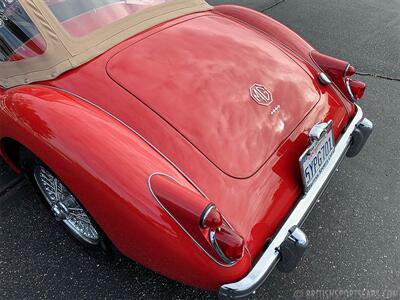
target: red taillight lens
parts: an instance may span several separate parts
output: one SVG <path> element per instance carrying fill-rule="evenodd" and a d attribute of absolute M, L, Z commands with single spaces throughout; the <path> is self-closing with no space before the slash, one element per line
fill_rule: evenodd
<path fill-rule="evenodd" d="M 350 77 L 356 74 L 356 68 L 353 66 L 349 64 L 347 67 L 346 71 L 345 69 L 345 74 L 343 75 Z"/>
<path fill-rule="evenodd" d="M 223 224 L 223 219 L 221 214 L 216 208 L 213 204 L 206 208 L 201 217 L 201 222 L 200 220 L 201 227 L 206 228 L 212 229 L 216 229 L 222 226 Z"/>
<path fill-rule="evenodd" d="M 348 79 L 348 87 L 350 90 L 353 98 L 357 101 L 361 99 L 364 95 L 366 87 L 366 84 L 362 82 L 361 81 Z"/>
<path fill-rule="evenodd" d="M 227 263 L 231 263 L 236 261 L 242 258 L 244 250 L 244 242 L 243 238 L 233 231 L 230 227 L 224 226 L 215 231 L 210 232 L 210 237 L 211 241 L 214 247 L 218 253 Z"/>
<path fill-rule="evenodd" d="M 350 65 L 348 62 L 320 53 L 316 51 L 312 51 L 311 55 L 313 59 L 319 66 L 323 71 L 348 98 L 354 102 L 360 100 L 364 94 L 366 87 L 364 83 L 355 80 L 351 80 L 350 77 L 356 74 L 356 70 L 354 66 Z"/>

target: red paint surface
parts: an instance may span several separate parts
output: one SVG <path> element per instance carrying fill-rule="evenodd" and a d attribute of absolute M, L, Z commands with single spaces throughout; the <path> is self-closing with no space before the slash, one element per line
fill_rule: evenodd
<path fill-rule="evenodd" d="M 355 110 L 333 87 L 318 86 L 316 66 L 303 61 L 276 41 L 258 33 L 253 33 L 248 25 L 239 25 L 216 16 L 212 11 L 188 16 L 166 23 L 129 39 L 90 62 L 53 80 L 42 84 L 61 88 L 84 97 L 120 119 L 143 136 L 171 160 L 199 186 L 244 240 L 254 259 L 259 255 L 267 239 L 273 235 L 285 219 L 302 192 L 302 187 L 298 159 L 308 144 L 307 133 L 314 124 L 333 119 L 335 140 L 349 120 L 347 110 Z M 149 176 L 155 172 L 161 172 L 172 176 L 184 187 L 194 193 L 199 193 L 176 168 L 137 135 L 100 110 L 71 95 L 40 86 L 30 85 L 5 91 L 0 89 L 0 137 L 14 138 L 35 153 L 58 175 L 80 200 L 117 247 L 130 258 L 166 276 L 200 288 L 215 289 L 222 284 L 238 280 L 247 274 L 251 266 L 251 259 L 248 253 L 233 267 L 228 268 L 218 265 L 202 252 L 151 196 L 147 186 Z M 271 89 L 282 109 L 277 115 L 271 116 L 269 107 L 257 105 L 246 94 L 253 83 L 259 80 Z M 269 18 L 258 15 L 258 24 L 268 24 Z M 110 73 L 121 85 L 110 78 L 106 71 L 108 62 Z M 248 33 L 251 42 L 246 43 L 243 33 Z M 226 34 L 229 28 L 240 36 Z M 226 174 L 248 177 L 242 180 Z M 207 28 L 207 22 L 213 22 L 213 29 Z M 236 51 L 238 64 L 233 58 Z M 132 58 L 141 59 L 140 64 Z"/>
<path fill-rule="evenodd" d="M 254 174 L 276 150 L 279 145 L 297 126 L 320 98 L 319 88 L 304 65 L 299 65 L 262 35 L 251 29 L 219 16 L 210 15 L 193 19 L 165 30 L 123 50 L 109 61 L 107 70 L 112 79 L 136 97 L 176 129 L 201 152 L 222 171 L 233 177 L 246 178 Z M 268 88 L 274 97 L 272 103 L 267 107 L 258 104 L 251 98 L 249 90 L 256 83 L 261 84 Z M 272 110 L 279 105 L 280 109 L 279 113 L 271 115 Z"/>

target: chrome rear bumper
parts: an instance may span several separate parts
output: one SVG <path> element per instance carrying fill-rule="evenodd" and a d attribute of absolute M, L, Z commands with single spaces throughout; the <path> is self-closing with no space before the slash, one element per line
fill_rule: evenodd
<path fill-rule="evenodd" d="M 219 299 L 241 298 L 245 297 L 253 293 L 261 286 L 280 260 L 280 255 L 279 248 L 287 238 L 292 228 L 301 226 L 315 204 L 318 198 L 324 190 L 335 170 L 346 154 L 353 156 L 361 150 L 373 129 L 372 123 L 367 119 L 363 118 L 363 113 L 361 107 L 357 106 L 357 110 L 356 115 L 346 129 L 337 143 L 332 157 L 327 165 L 316 181 L 307 193 L 299 199 L 298 203 L 294 209 L 253 268 L 246 277 L 237 282 L 223 285 L 219 291 Z"/>

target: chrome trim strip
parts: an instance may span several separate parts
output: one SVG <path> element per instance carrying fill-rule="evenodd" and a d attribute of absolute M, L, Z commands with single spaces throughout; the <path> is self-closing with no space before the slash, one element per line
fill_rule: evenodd
<path fill-rule="evenodd" d="M 350 80 L 351 79 L 347 78 L 345 80 L 345 85 L 348 92 L 353 103 L 357 101 L 351 89 L 350 84 Z"/>
<path fill-rule="evenodd" d="M 44 85 L 35 84 L 34 86 L 39 86 L 60 91 L 73 96 L 92 106 L 106 114 L 111 117 L 125 127 L 131 131 L 135 134 L 166 160 L 191 184 L 198 190 L 201 195 L 207 199 L 209 199 L 207 195 L 186 175 L 178 166 L 163 153 L 154 145 L 138 132 L 132 128 L 127 124 L 123 121 L 106 110 L 94 103 L 84 98 L 79 95 L 57 87 Z"/>
<path fill-rule="evenodd" d="M 347 75 L 347 73 L 351 65 L 352 64 L 348 63 L 345 69 L 343 77 L 345 78 Z"/>
<path fill-rule="evenodd" d="M 200 220 L 200 225 L 202 228 L 206 228 L 206 225 L 205 227 L 204 222 L 210 212 L 215 208 L 216 208 L 216 205 L 212 203 L 211 202 L 202 214 Z"/>
<path fill-rule="evenodd" d="M 351 100 L 353 103 L 357 101 L 356 98 L 355 98 L 350 86 L 350 78 L 347 78 L 347 73 L 351 65 L 349 62 L 346 67 L 344 72 L 344 76 L 346 89 L 350 96 Z"/>
<path fill-rule="evenodd" d="M 178 183 L 179 185 L 179 183 L 176 179 L 171 176 L 164 173 L 158 172 L 151 174 L 148 179 L 148 187 L 151 194 L 161 208 L 173 219 L 176 223 L 186 234 L 195 244 L 198 247 L 213 261 L 219 265 L 223 267 L 229 267 L 233 266 L 237 263 L 235 262 L 227 264 L 224 264 L 215 259 L 215 258 L 204 249 L 180 223 L 166 207 L 159 201 L 152 188 L 151 181 L 151 179 L 155 176 L 164 176 Z"/>
<path fill-rule="evenodd" d="M 304 221 L 314 206 L 318 198 L 324 190 L 330 179 L 335 172 L 336 168 L 344 157 L 351 143 L 351 137 L 358 124 L 362 121 L 363 117 L 362 109 L 356 104 L 357 111 L 355 116 L 346 129 L 337 143 L 335 151 L 326 167 L 306 194 L 300 198 L 296 206 L 283 225 L 273 239 L 268 247 L 246 277 L 237 282 L 226 284 L 221 287 L 219 291 L 220 298 L 238 298 L 245 297 L 253 293 L 257 288 L 261 286 L 271 272 L 279 261 L 279 254 L 278 249 L 288 235 L 289 230 L 294 226 L 301 226 Z"/>
<path fill-rule="evenodd" d="M 220 248 L 215 238 L 215 231 L 211 230 L 210 231 L 209 235 L 210 241 L 213 247 L 217 253 L 224 261 L 227 265 L 232 265 L 236 263 L 236 261 L 233 261 L 226 257 L 222 250 Z"/>

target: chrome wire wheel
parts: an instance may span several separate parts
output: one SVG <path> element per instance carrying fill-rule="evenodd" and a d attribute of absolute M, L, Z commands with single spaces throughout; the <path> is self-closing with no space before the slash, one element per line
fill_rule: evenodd
<path fill-rule="evenodd" d="M 99 234 L 88 215 L 76 199 L 57 177 L 55 177 L 46 167 L 39 165 L 34 168 L 33 176 L 39 188 L 39 189 L 50 206 L 53 213 L 58 221 L 62 221 L 70 232 L 80 241 L 86 243 L 93 245 L 97 245 L 100 239 Z"/>

